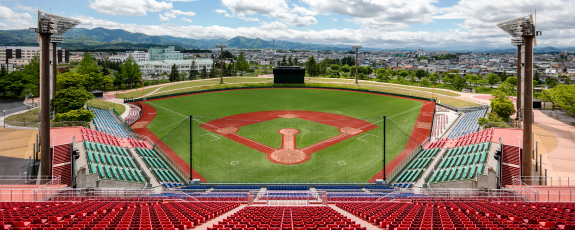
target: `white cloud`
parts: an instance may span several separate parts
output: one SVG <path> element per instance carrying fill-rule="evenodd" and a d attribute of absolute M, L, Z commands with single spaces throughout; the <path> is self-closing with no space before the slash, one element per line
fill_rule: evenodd
<path fill-rule="evenodd" d="M 189 23 L 192 23 L 192 20 L 188 18 L 184 17 L 181 17 L 181 20 Z"/>
<path fill-rule="evenodd" d="M 222 0 L 222 4 L 229 9 L 232 13 L 225 16 L 237 17 L 244 20 L 254 19 L 246 16 L 253 16 L 259 14 L 276 19 L 292 26 L 305 26 L 318 23 L 314 16 L 316 13 L 309 9 L 293 4 L 292 9 L 285 0 L 267 0 L 263 2 L 260 0 Z"/>
<path fill-rule="evenodd" d="M 226 10 L 222 9 L 216 9 L 215 12 L 219 14 L 226 14 Z"/>
<path fill-rule="evenodd" d="M 32 16 L 28 13 L 20 13 L 16 12 L 9 8 L 2 6 L 0 6 L 0 29 L 18 29 L 27 28 L 34 25 Z"/>
<path fill-rule="evenodd" d="M 33 12 L 37 12 L 38 9 L 33 7 L 21 5 L 21 4 L 16 3 L 16 5 L 15 5 L 17 9 L 20 9 L 26 11 Z"/>
<path fill-rule="evenodd" d="M 171 2 L 158 1 L 154 0 L 90 0 L 90 7 L 98 12 L 105 14 L 114 15 L 122 15 L 145 16 L 149 12 L 158 12 L 174 8 Z"/>
<path fill-rule="evenodd" d="M 159 17 L 161 21 L 168 21 L 177 17 L 178 16 L 194 16 L 196 15 L 195 12 L 189 11 L 174 10 L 170 10 L 163 13 L 159 14 Z"/>

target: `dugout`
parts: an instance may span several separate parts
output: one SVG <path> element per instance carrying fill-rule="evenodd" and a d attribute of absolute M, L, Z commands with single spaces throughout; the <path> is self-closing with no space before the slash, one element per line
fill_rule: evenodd
<path fill-rule="evenodd" d="M 289 66 L 291 67 L 283 66 L 278 66 L 280 67 L 276 67 L 273 69 L 274 79 L 274 84 L 304 84 L 305 70 L 305 68 L 296 66 Z"/>

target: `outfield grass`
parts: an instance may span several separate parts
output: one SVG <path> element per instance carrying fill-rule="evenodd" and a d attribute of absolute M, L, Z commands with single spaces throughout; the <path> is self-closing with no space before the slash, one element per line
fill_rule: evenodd
<path fill-rule="evenodd" d="M 258 89 L 223 91 L 185 96 L 147 102 L 156 108 L 157 116 L 147 127 L 184 159 L 189 162 L 189 120 L 185 116 L 194 115 L 193 130 L 193 167 L 209 182 L 341 182 L 363 183 L 372 178 L 382 167 L 382 116 L 387 115 L 392 121 L 387 122 L 387 147 L 386 162 L 390 161 L 404 149 L 423 102 L 373 94 L 334 90 L 312 89 Z M 324 112 L 344 115 L 364 120 L 376 124 L 377 128 L 324 149 L 312 154 L 310 159 L 303 163 L 292 165 L 277 164 L 268 160 L 265 154 L 202 128 L 198 125 L 214 119 L 232 115 L 260 111 L 272 111 L 275 110 L 296 110 Z M 320 125 L 310 122 L 295 122 L 288 119 L 274 119 L 274 120 L 240 128 L 238 134 L 256 141 L 277 148 L 281 142 L 281 135 L 276 135 L 279 128 L 299 128 L 302 133 L 295 135 L 298 148 L 319 142 L 337 134 L 332 127 Z M 394 123 L 403 125 L 398 128 Z"/>

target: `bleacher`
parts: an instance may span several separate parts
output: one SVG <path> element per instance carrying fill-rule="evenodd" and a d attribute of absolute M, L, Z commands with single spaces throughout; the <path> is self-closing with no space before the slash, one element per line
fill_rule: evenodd
<path fill-rule="evenodd" d="M 317 190 L 329 191 L 336 190 L 341 190 L 352 191 L 357 190 L 361 190 L 363 189 L 359 186 L 353 185 L 318 185 L 314 187 Z"/>
<path fill-rule="evenodd" d="M 193 196 L 195 200 L 204 201 L 216 201 L 237 202 L 247 202 L 248 193 L 243 192 L 240 192 L 236 193 L 193 193 L 188 195 Z"/>
<path fill-rule="evenodd" d="M 370 190 L 392 190 L 396 188 L 387 186 L 379 185 L 370 185 L 368 186 L 364 186 L 365 189 Z"/>
<path fill-rule="evenodd" d="M 312 195 L 313 194 L 302 192 L 269 192 L 259 196 L 259 200 L 313 200 L 318 199 Z"/>
<path fill-rule="evenodd" d="M 440 150 L 440 148 L 436 148 L 434 149 L 427 149 L 420 151 L 407 167 L 403 171 L 403 172 L 396 177 L 395 182 L 398 187 L 409 188 L 413 182 L 415 182 L 419 179 Z"/>
<path fill-rule="evenodd" d="M 184 185 L 180 178 L 176 174 L 168 165 L 158 154 L 155 150 L 151 149 L 143 148 L 135 148 L 136 153 L 140 155 L 143 160 L 160 184 L 167 188 L 172 188 L 179 187 Z"/>
<path fill-rule="evenodd" d="M 260 185 L 219 185 L 215 187 L 214 190 L 260 190 L 262 186 Z"/>
<path fill-rule="evenodd" d="M 460 137 L 468 134 L 473 133 L 478 131 L 480 127 L 478 123 L 477 123 L 479 118 L 484 117 L 487 111 L 487 109 L 481 109 L 483 110 L 478 110 L 471 112 L 465 113 L 453 128 L 449 134 L 447 139 L 452 139 Z"/>
<path fill-rule="evenodd" d="M 483 174 L 488 154 L 489 142 L 475 144 L 462 146 L 448 149 L 445 155 L 430 179 L 429 182 L 433 183 L 437 183 L 450 181 L 465 180 L 474 178 L 478 174 Z"/>
<path fill-rule="evenodd" d="M 86 156 L 91 174 L 99 174 L 99 179 L 118 180 L 129 182 L 143 183 L 147 182 L 142 173 L 135 163 L 126 149 L 116 146 L 84 141 L 84 147 L 86 151 Z"/>
<path fill-rule="evenodd" d="M 304 190 L 309 190 L 309 186 L 299 185 L 272 185 L 267 187 L 267 190 L 295 190 L 299 191 Z"/>
<path fill-rule="evenodd" d="M 329 207 L 323 206 L 293 207 L 280 207 L 250 206 L 243 209 L 214 225 L 207 230 L 234 229 L 262 229 L 277 230 L 286 229 L 301 230 L 312 229 L 325 230 L 336 229 L 349 230 L 353 229 L 361 230 L 366 229 L 338 212 Z"/>
<path fill-rule="evenodd" d="M 433 127 L 432 136 L 437 137 L 441 135 L 446 128 L 447 123 L 448 125 L 449 120 L 447 115 L 445 114 L 436 114 L 433 123 Z"/>
<path fill-rule="evenodd" d="M 114 116 L 110 111 L 108 111 L 91 107 L 88 107 L 88 110 L 93 111 L 95 115 L 93 122 L 96 128 L 96 130 L 104 132 L 108 134 L 122 138 L 130 137 L 125 128 Z"/>
<path fill-rule="evenodd" d="M 571 202 L 568 208 L 563 208 L 563 205 L 555 203 L 533 203 L 511 202 L 498 203 L 492 202 L 423 202 L 409 203 L 387 202 L 377 203 L 371 202 L 337 203 L 337 206 L 375 225 L 389 229 L 471 229 L 475 230 L 484 229 L 575 229 L 575 213 L 571 212 L 575 206 Z"/>
<path fill-rule="evenodd" d="M 208 185 L 189 185 L 187 186 L 179 187 L 178 190 L 207 190 L 212 188 L 212 186 Z"/>
<path fill-rule="evenodd" d="M 26 203 L 0 203 L 0 229 L 43 229 L 47 230 L 66 229 L 92 229 L 96 230 L 115 229 L 189 229 L 239 206 L 239 203 L 221 202 L 175 202 L 171 203 L 149 202 L 88 202 L 48 202 Z"/>

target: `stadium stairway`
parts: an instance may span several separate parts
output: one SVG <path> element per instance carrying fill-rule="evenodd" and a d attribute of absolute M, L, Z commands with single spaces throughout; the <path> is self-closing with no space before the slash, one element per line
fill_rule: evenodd
<path fill-rule="evenodd" d="M 243 204 L 233 209 L 228 212 L 221 215 L 216 218 L 210 220 L 206 222 L 201 225 L 194 227 L 194 230 L 206 230 L 210 227 L 216 224 L 217 224 L 232 215 L 236 213 L 248 205 Z"/>
<path fill-rule="evenodd" d="M 327 205 L 337 212 L 347 217 L 353 221 L 357 224 L 359 224 L 367 229 L 379 229 L 379 227 L 358 217 L 348 212 L 334 204 Z"/>

